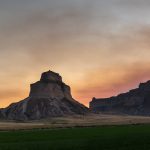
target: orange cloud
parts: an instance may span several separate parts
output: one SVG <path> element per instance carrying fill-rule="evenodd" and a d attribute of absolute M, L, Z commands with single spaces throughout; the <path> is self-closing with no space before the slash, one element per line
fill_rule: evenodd
<path fill-rule="evenodd" d="M 12 89 L 10 90 L 1 90 L 0 93 L 0 107 L 2 108 L 7 106 L 11 103 L 17 102 L 24 99 L 24 98 L 28 96 L 27 93 L 27 91 L 16 89 L 18 90 L 14 89 L 15 90 Z"/>
<path fill-rule="evenodd" d="M 84 104 L 88 105 L 89 101 L 94 97 L 100 98 L 104 97 L 108 97 L 116 95 L 123 92 L 127 92 L 129 90 L 133 88 L 136 88 L 140 82 L 144 82 L 148 80 L 150 80 L 150 68 L 149 63 L 136 63 L 129 66 L 119 66 L 121 67 L 112 66 L 104 70 L 99 69 L 93 70 L 86 75 L 84 80 L 79 85 L 75 90 L 74 93 L 76 98 L 80 99 Z"/>

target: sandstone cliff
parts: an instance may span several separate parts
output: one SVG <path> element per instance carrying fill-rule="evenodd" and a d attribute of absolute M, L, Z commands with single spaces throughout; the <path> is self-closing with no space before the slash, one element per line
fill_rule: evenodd
<path fill-rule="evenodd" d="M 121 94 L 115 97 L 99 99 L 93 98 L 93 99 L 90 103 L 90 109 L 94 112 L 98 112 L 114 114 L 121 114 L 138 115 L 144 115 L 149 116 L 150 114 L 150 81 L 149 81 L 145 83 L 141 83 L 137 89 L 130 90 L 129 92 Z"/>
<path fill-rule="evenodd" d="M 0 117 L 5 119 L 26 120 L 32 120 L 46 118 L 52 117 L 56 117 L 68 115 L 84 114 L 88 112 L 88 108 L 78 102 L 72 98 L 70 90 L 70 87 L 64 83 L 63 84 L 62 78 L 60 75 L 54 72 L 50 71 L 42 73 L 40 81 L 37 82 L 33 84 L 31 84 L 29 97 L 19 102 L 11 104 L 11 105 L 6 108 L 0 110 Z"/>

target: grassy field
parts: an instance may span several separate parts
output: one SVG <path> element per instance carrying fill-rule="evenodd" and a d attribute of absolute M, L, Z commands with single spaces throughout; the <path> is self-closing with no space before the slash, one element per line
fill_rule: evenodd
<path fill-rule="evenodd" d="M 150 149 L 150 125 L 124 125 L 120 126 L 106 126 L 86 128 L 77 128 L 55 129 L 52 130 L 48 129 L 40 130 L 34 129 L 36 130 L 20 131 L 1 131 L 0 134 L 0 150 L 92 150 L 90 149 L 97 150 L 146 150 Z"/>
<path fill-rule="evenodd" d="M 15 130 L 26 129 L 24 130 L 31 129 L 45 129 L 50 128 L 50 129 L 54 128 L 58 128 L 75 127 L 89 127 L 105 125 L 120 125 L 139 124 L 150 124 L 150 117 L 138 116 L 127 116 L 115 115 L 111 115 L 97 114 L 99 115 L 93 114 L 95 115 L 81 116 L 72 116 L 52 118 L 47 119 L 43 120 L 27 121 L 24 122 L 20 121 L 15 121 L 1 120 L 0 123 L 0 131 L 5 130 Z"/>

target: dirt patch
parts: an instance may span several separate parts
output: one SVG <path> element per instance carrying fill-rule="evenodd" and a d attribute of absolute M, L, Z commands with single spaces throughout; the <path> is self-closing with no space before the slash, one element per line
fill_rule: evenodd
<path fill-rule="evenodd" d="M 45 120 L 35 121 L 22 122 L 8 121 L 0 121 L 0 130 L 16 130 L 23 129 L 21 130 L 28 129 L 40 129 L 53 128 L 57 128 L 76 127 L 86 127 L 91 126 L 110 125 L 117 125 L 136 124 L 150 124 L 150 117 L 136 116 L 128 116 L 110 115 L 105 115 L 101 114 L 97 115 L 93 114 L 92 115 L 84 116 L 76 116 L 68 117 L 54 118 L 50 118 Z"/>

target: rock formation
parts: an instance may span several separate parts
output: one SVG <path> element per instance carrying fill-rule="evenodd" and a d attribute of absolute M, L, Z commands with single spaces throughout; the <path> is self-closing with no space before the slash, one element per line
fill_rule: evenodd
<path fill-rule="evenodd" d="M 129 92 L 121 94 L 115 97 L 106 98 L 102 99 L 98 99 L 94 98 L 93 99 L 90 103 L 90 109 L 94 112 L 98 112 L 96 113 L 103 112 L 101 113 L 119 114 L 123 114 L 136 115 L 140 115 L 149 116 L 150 114 L 150 81 L 149 81 L 145 83 L 141 83 L 137 89 L 130 90 Z"/>
<path fill-rule="evenodd" d="M 68 115 L 84 114 L 88 112 L 88 108 L 78 102 L 72 98 L 70 90 L 70 87 L 64 83 L 63 84 L 62 78 L 60 75 L 54 72 L 50 71 L 42 73 L 40 81 L 37 82 L 33 84 L 31 84 L 29 97 L 19 102 L 11 104 L 6 108 L 0 110 L 0 117 L 5 119 L 26 120 L 33 120 L 52 117 L 56 117 Z"/>

